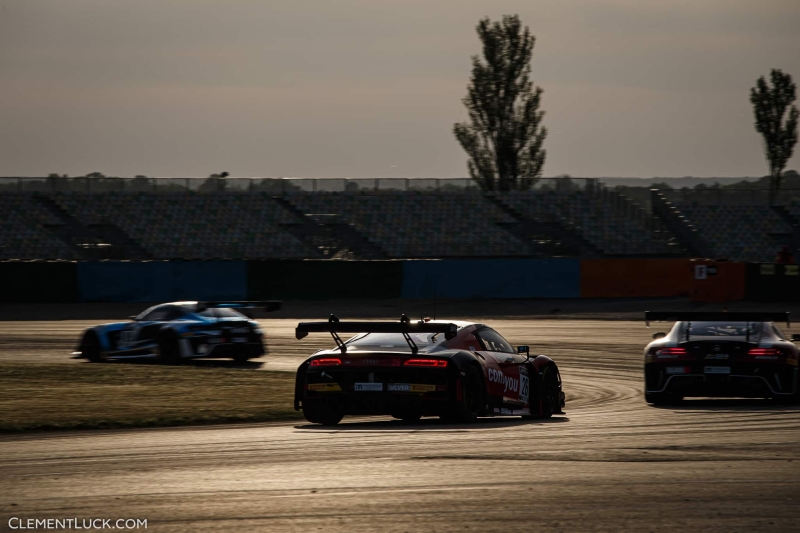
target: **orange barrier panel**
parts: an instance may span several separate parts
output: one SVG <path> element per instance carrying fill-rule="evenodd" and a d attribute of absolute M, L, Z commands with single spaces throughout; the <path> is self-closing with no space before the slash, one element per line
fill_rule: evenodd
<path fill-rule="evenodd" d="M 738 262 L 718 262 L 707 259 L 694 259 L 689 261 L 692 277 L 691 302 L 726 302 L 744 299 L 746 291 L 746 264 Z"/>
<path fill-rule="evenodd" d="M 595 259 L 597 260 L 581 260 L 581 297 L 596 298 L 641 297 L 663 297 L 689 295 L 693 287 L 693 274 L 686 259 Z"/>

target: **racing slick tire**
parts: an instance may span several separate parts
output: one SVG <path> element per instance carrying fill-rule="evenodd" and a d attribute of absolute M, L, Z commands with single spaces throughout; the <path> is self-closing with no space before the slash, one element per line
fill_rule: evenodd
<path fill-rule="evenodd" d="M 302 409 L 305 418 L 308 422 L 329 426 L 337 425 L 343 419 L 343 414 L 340 408 L 334 404 L 328 404 L 321 402 L 314 402 L 304 401 Z"/>
<path fill-rule="evenodd" d="M 411 423 L 419 421 L 422 417 L 422 412 L 418 410 L 407 410 L 400 412 L 392 413 L 391 416 L 396 419 L 400 420 L 405 423 Z"/>
<path fill-rule="evenodd" d="M 657 393 L 645 392 L 645 400 L 646 402 L 655 406 L 674 405 L 678 404 L 683 400 L 683 396 L 678 395 L 671 393 Z"/>
<path fill-rule="evenodd" d="M 90 332 L 85 335 L 82 344 L 82 352 L 90 362 L 96 363 L 107 362 L 102 356 L 100 343 L 96 333 Z"/>
<path fill-rule="evenodd" d="M 558 384 L 557 372 L 555 366 L 549 365 L 544 368 L 541 380 L 542 384 L 541 393 L 541 397 L 542 411 L 537 418 L 551 418 L 555 412 L 560 412 L 560 397 Z"/>
<path fill-rule="evenodd" d="M 159 348 L 158 361 L 163 364 L 174 365 L 181 363 L 179 340 L 177 335 L 178 334 L 171 330 L 161 331 L 158 340 L 158 350 Z"/>
<path fill-rule="evenodd" d="M 441 420 L 446 423 L 458 422 L 465 423 L 475 422 L 485 408 L 485 396 L 483 388 L 483 377 L 477 369 L 472 366 L 468 366 L 459 378 L 459 382 L 461 386 L 461 400 L 457 399 L 451 409 L 446 413 L 440 416 Z"/>
<path fill-rule="evenodd" d="M 235 363 L 240 364 L 245 364 L 250 358 L 250 354 L 246 352 L 242 352 L 236 354 L 232 356 L 232 359 Z"/>

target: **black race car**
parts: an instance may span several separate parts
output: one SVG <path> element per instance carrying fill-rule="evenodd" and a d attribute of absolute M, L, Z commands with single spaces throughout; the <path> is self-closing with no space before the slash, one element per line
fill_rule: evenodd
<path fill-rule="evenodd" d="M 688 396 L 717 397 L 763 397 L 796 401 L 800 395 L 798 379 L 798 350 L 775 322 L 789 323 L 789 313 L 737 312 L 645 312 L 645 322 L 663 320 L 676 321 L 669 333 L 657 333 L 653 335 L 654 341 L 645 346 L 644 355 L 645 398 L 648 403 L 657 404 L 674 403 Z M 793 335 L 792 340 L 800 340 L 800 335 Z"/>
<path fill-rule="evenodd" d="M 331 425 L 337 424 L 346 415 L 389 415 L 407 421 L 414 421 L 423 416 L 436 416 L 449 421 L 470 422 L 481 416 L 516 415 L 544 418 L 563 413 L 564 397 L 559 370 L 555 362 L 543 355 L 530 355 L 527 345 L 515 348 L 497 332 L 484 324 L 455 321 L 410 320 L 404 315 L 399 322 L 342 322 L 332 315 L 327 322 L 299 323 L 295 331 L 298 340 L 313 332 L 329 332 L 336 343 L 336 348 L 315 353 L 300 366 L 297 372 L 294 405 L 310 422 Z M 350 340 L 342 341 L 339 333 L 357 333 Z"/>

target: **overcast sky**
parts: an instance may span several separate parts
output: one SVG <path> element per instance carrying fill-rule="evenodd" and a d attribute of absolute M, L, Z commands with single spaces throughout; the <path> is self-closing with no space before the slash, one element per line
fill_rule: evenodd
<path fill-rule="evenodd" d="M 748 98 L 757 77 L 777 66 L 800 80 L 800 0 L 66 0 L 0 0 L 0 176 L 34 176 L 54 172 L 79 175 L 98 170 L 108 175 L 203 176 L 226 169 L 232 176 L 365 177 L 465 177 L 466 157 L 452 135 L 452 124 L 467 117 L 461 99 L 466 93 L 471 56 L 481 50 L 474 28 L 480 17 L 517 13 L 537 38 L 533 62 L 533 80 L 544 89 L 547 158 L 545 176 L 761 176 L 767 169 Z M 787 168 L 800 168 L 800 155 L 795 155 Z"/>

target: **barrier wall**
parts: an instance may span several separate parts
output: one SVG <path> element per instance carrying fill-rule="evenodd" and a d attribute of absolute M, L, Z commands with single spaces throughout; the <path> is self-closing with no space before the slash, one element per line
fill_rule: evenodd
<path fill-rule="evenodd" d="M 800 265 L 791 265 L 767 263 L 749 263 L 746 269 L 746 299 L 755 301 L 776 302 L 800 300 Z"/>
<path fill-rule="evenodd" d="M 70 303 L 79 301 L 79 293 L 75 263 L 59 262 L 32 262 L 28 263 L 18 262 L 1 262 L 0 267 L 0 303 Z"/>
<path fill-rule="evenodd" d="M 693 275 L 687 259 L 598 259 L 594 260 L 580 260 L 580 296 L 586 298 L 653 297 L 674 297 L 687 295 L 691 292 Z"/>
<path fill-rule="evenodd" d="M 744 299 L 746 294 L 746 263 L 723 261 L 719 262 L 708 259 L 694 259 L 689 261 L 693 277 L 692 290 L 690 296 L 691 302 L 730 302 Z"/>
<path fill-rule="evenodd" d="M 404 262 L 402 292 L 402 298 L 459 298 L 580 298 L 580 261 L 576 259 L 489 259 L 485 260 L 424 260 Z"/>
<path fill-rule="evenodd" d="M 248 261 L 248 294 L 250 299 L 257 300 L 276 298 L 287 299 L 339 299 L 362 298 L 400 298 L 403 279 L 403 261 L 321 261 Z"/>
<path fill-rule="evenodd" d="M 690 297 L 695 301 L 731 301 L 744 298 L 756 301 L 800 301 L 800 269 L 799 265 L 749 264 L 680 259 L 608 259 L 588 260 L 566 259 L 482 259 L 478 260 L 323 261 L 96 262 L 82 263 L 54 262 L 0 262 L 0 303 L 145 302 L 192 300 L 330 299 L 389 298 L 546 298 Z M 701 264 L 706 268 L 706 279 L 696 279 L 695 268 Z"/>
<path fill-rule="evenodd" d="M 247 264 L 241 261 L 209 261 L 205 262 L 103 262 L 78 263 L 77 268 L 77 277 L 81 302 L 157 302 L 191 300 L 247 300 Z"/>

